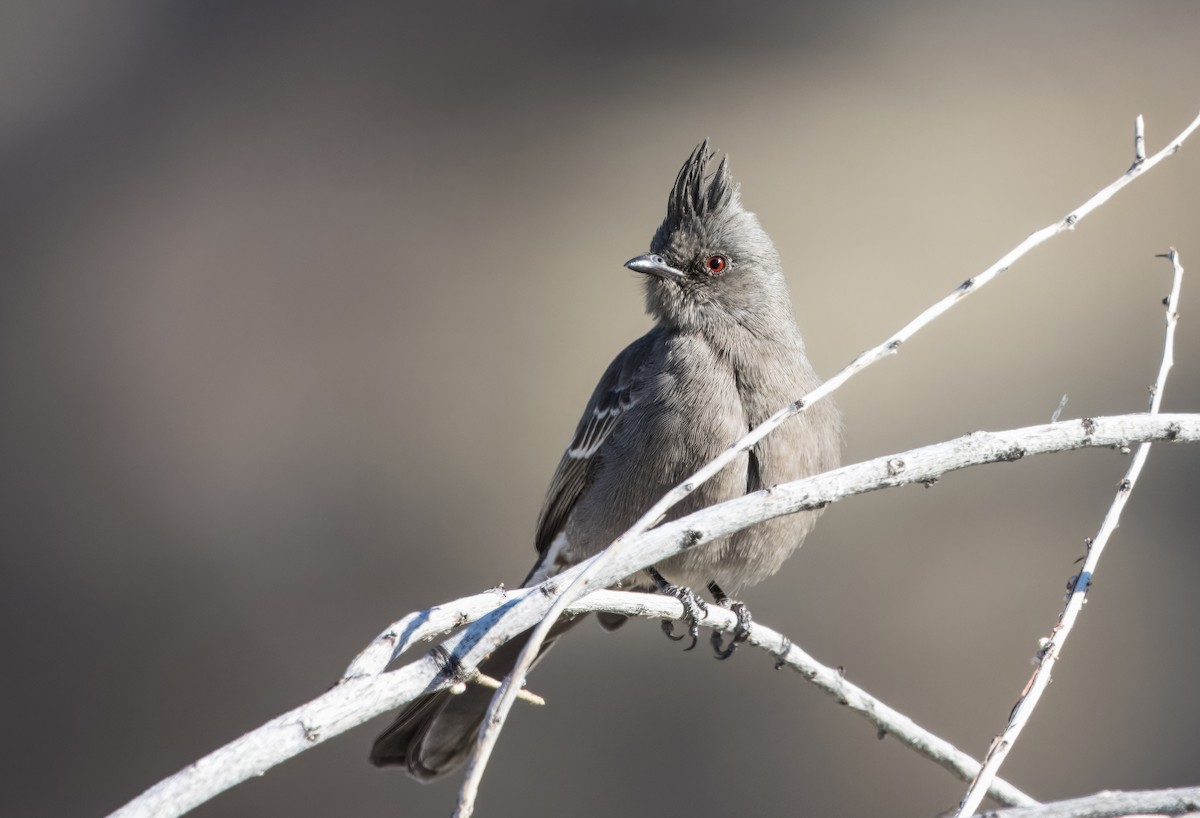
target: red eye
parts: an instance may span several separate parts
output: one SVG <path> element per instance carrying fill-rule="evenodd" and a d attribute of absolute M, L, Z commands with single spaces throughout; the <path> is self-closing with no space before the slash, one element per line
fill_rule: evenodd
<path fill-rule="evenodd" d="M 714 274 L 719 274 L 725 271 L 728 262 L 724 256 L 716 255 L 708 258 L 705 262 L 705 266 L 708 272 Z"/>

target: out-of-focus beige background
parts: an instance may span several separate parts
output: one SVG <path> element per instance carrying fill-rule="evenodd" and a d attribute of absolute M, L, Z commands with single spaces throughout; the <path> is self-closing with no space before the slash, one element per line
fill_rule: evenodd
<path fill-rule="evenodd" d="M 1144 113 L 1152 152 L 1200 111 L 1200 9 L 1192 2 L 1104 2 L 724 3 L 476 4 L 149 2 L 8 2 L 0 26 L 0 616 L 5 644 L 2 815 L 101 815 L 213 748 L 327 688 L 366 641 L 398 614 L 523 577 L 542 491 L 594 382 L 612 355 L 648 327 L 636 277 L 620 265 L 647 247 L 678 165 L 705 135 L 729 155 L 745 199 L 778 242 L 817 369 L 829 375 L 1037 228 L 1063 215 L 1129 166 L 1133 116 Z M 781 574 L 746 594 L 754 614 L 909 715 L 978 756 L 1002 724 L 1058 611 L 1064 588 L 1128 461 L 1110 452 L 1084 452 L 953 474 L 934 487 L 873 494 L 836 505 Z M 480 815 L 930 815 L 957 802 L 963 786 L 750 649 L 725 664 L 665 642 L 654 623 L 635 623 L 613 636 L 580 627 L 532 677 L 550 707 L 517 709 L 483 786 Z M 1066 236 L 1041 249 L 842 392 L 851 461 L 981 430 L 1045 423 L 1066 392 L 1065 418 L 1142 410 L 1159 361 L 1169 265 L 1152 257 L 1173 244 L 1200 270 L 1200 142 L 1193 142 Z M 1042 707 L 1004 772 L 1038 798 L 1200 782 L 1197 501 L 1200 448 L 1160 446 L 1153 454 Z M 446 815 L 457 781 L 427 787 L 365 762 L 380 721 L 331 741 L 202 807 L 197 815 Z M 1168 410 L 1200 408 L 1200 290 L 1187 283 Z"/>

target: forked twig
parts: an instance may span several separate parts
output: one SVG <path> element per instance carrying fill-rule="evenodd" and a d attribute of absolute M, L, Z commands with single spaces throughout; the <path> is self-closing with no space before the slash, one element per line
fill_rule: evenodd
<path fill-rule="evenodd" d="M 972 815 L 982 801 L 993 778 L 1026 724 L 1050 681 L 1053 668 L 1085 602 L 1098 561 L 1111 535 L 1119 525 L 1120 516 L 1147 459 L 1151 444 L 1145 441 L 1139 444 L 1124 478 L 1119 483 L 1116 495 L 1095 538 L 1089 542 L 1083 567 L 1071 580 L 1071 590 L 1064 609 L 1049 638 L 1045 639 L 1038 653 L 1038 664 L 1011 713 L 1004 732 L 993 740 L 980 772 L 968 789 L 957 811 L 958 818 Z M 1167 376 L 1174 362 L 1173 349 L 1183 271 L 1176 249 L 1172 248 L 1164 256 L 1171 261 L 1174 273 L 1171 293 L 1164 302 L 1166 309 L 1166 325 L 1164 351 L 1157 378 L 1151 389 L 1149 413 L 1154 416 L 1159 413 Z"/>

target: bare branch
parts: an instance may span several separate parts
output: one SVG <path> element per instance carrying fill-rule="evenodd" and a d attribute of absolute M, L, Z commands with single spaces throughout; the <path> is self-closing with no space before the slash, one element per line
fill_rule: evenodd
<path fill-rule="evenodd" d="M 1045 804 L 1036 807 L 1009 809 L 984 813 L 980 818 L 1119 818 L 1123 816 L 1182 816 L 1200 812 L 1200 786 L 1152 791 L 1108 791 L 1081 798 Z"/>
<path fill-rule="evenodd" d="M 465 625 L 476 621 L 482 616 L 492 612 L 506 596 L 506 590 L 502 586 L 484 593 L 454 601 L 446 606 L 440 606 L 410 614 L 387 627 L 375 640 L 354 659 L 343 674 L 342 680 L 382 673 L 389 663 L 415 644 L 429 641 L 435 637 L 449 633 Z"/>
<path fill-rule="evenodd" d="M 1008 723 L 1001 735 L 995 739 L 989 749 L 981 772 L 968 789 L 957 813 L 960 818 L 973 814 L 985 796 L 990 784 L 1029 719 L 1050 681 L 1053 668 L 1085 602 L 1100 557 L 1112 534 L 1118 526 L 1121 513 L 1135 486 L 1150 451 L 1150 442 L 1143 442 L 1138 447 L 1096 537 L 1090 541 L 1083 567 L 1073 579 L 1072 589 L 1064 609 L 1049 638 L 1044 640 L 1033 675 L 1010 714 Z M 1167 377 L 1174 361 L 1173 350 L 1183 272 L 1176 250 L 1172 247 L 1165 257 L 1172 262 L 1174 274 L 1171 294 L 1165 299 L 1166 323 L 1164 350 L 1156 382 L 1151 388 L 1150 415 L 1158 415 Z"/>
<path fill-rule="evenodd" d="M 631 529 L 616 540 L 582 573 L 576 575 L 531 635 L 506 683 L 493 699 L 483 723 L 480 737 L 472 751 L 454 815 L 458 818 L 467 818 L 471 813 L 484 770 L 515 697 L 554 622 L 570 603 L 592 590 L 610 584 L 601 580 L 602 566 L 628 550 L 638 535 L 654 526 L 668 510 L 789 418 L 827 396 L 856 374 L 893 353 L 918 331 L 975 291 L 981 288 L 1031 250 L 1056 235 L 1073 229 L 1076 224 L 1140 175 L 1174 153 L 1200 124 L 1198 115 L 1170 144 L 1148 159 L 1138 161 L 1135 146 L 1135 162 L 1125 173 L 1060 220 L 1036 231 L 983 272 L 965 281 L 945 297 L 927 309 L 882 343 L 864 353 L 819 387 L 778 412 L 664 496 Z"/>
<path fill-rule="evenodd" d="M 443 633 L 448 623 L 464 628 L 428 654 L 393 672 L 352 675 L 318 698 L 284 714 L 215 751 L 154 786 L 113 814 L 118 817 L 181 815 L 227 789 L 331 737 L 433 691 L 470 681 L 483 657 L 545 618 L 558 587 L 588 568 L 588 561 L 541 585 L 506 592 L 492 591 L 405 617 L 372 644 L 370 661 L 355 660 L 350 669 L 377 668 L 382 644 L 412 645 L 416 634 Z M 751 494 L 667 523 L 630 541 L 630 547 L 604 565 L 597 577 L 606 586 L 687 548 L 777 516 L 824 505 L 849 496 L 885 488 L 929 482 L 955 470 L 986 463 L 1006 462 L 1032 455 L 1092 447 L 1121 449 L 1141 440 L 1200 442 L 1200 414 L 1130 415 L 1067 421 L 1002 432 L 978 432 L 947 442 L 890 455 Z M 710 605 L 709 621 L 716 623 L 722 610 Z M 636 611 L 621 609 L 616 612 L 634 615 Z M 419 623 L 435 623 L 426 630 Z"/>

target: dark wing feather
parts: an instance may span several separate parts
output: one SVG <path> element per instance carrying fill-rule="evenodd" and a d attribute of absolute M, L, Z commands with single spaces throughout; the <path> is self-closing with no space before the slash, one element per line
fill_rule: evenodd
<path fill-rule="evenodd" d="M 564 527 L 574 506 L 588 484 L 590 468 L 610 435 L 636 401 L 635 389 L 641 368 L 653 343 L 656 331 L 652 331 L 633 343 L 615 358 L 599 381 L 577 427 L 573 440 L 567 448 L 554 474 L 538 521 L 535 542 L 539 552 L 544 553 Z"/>

